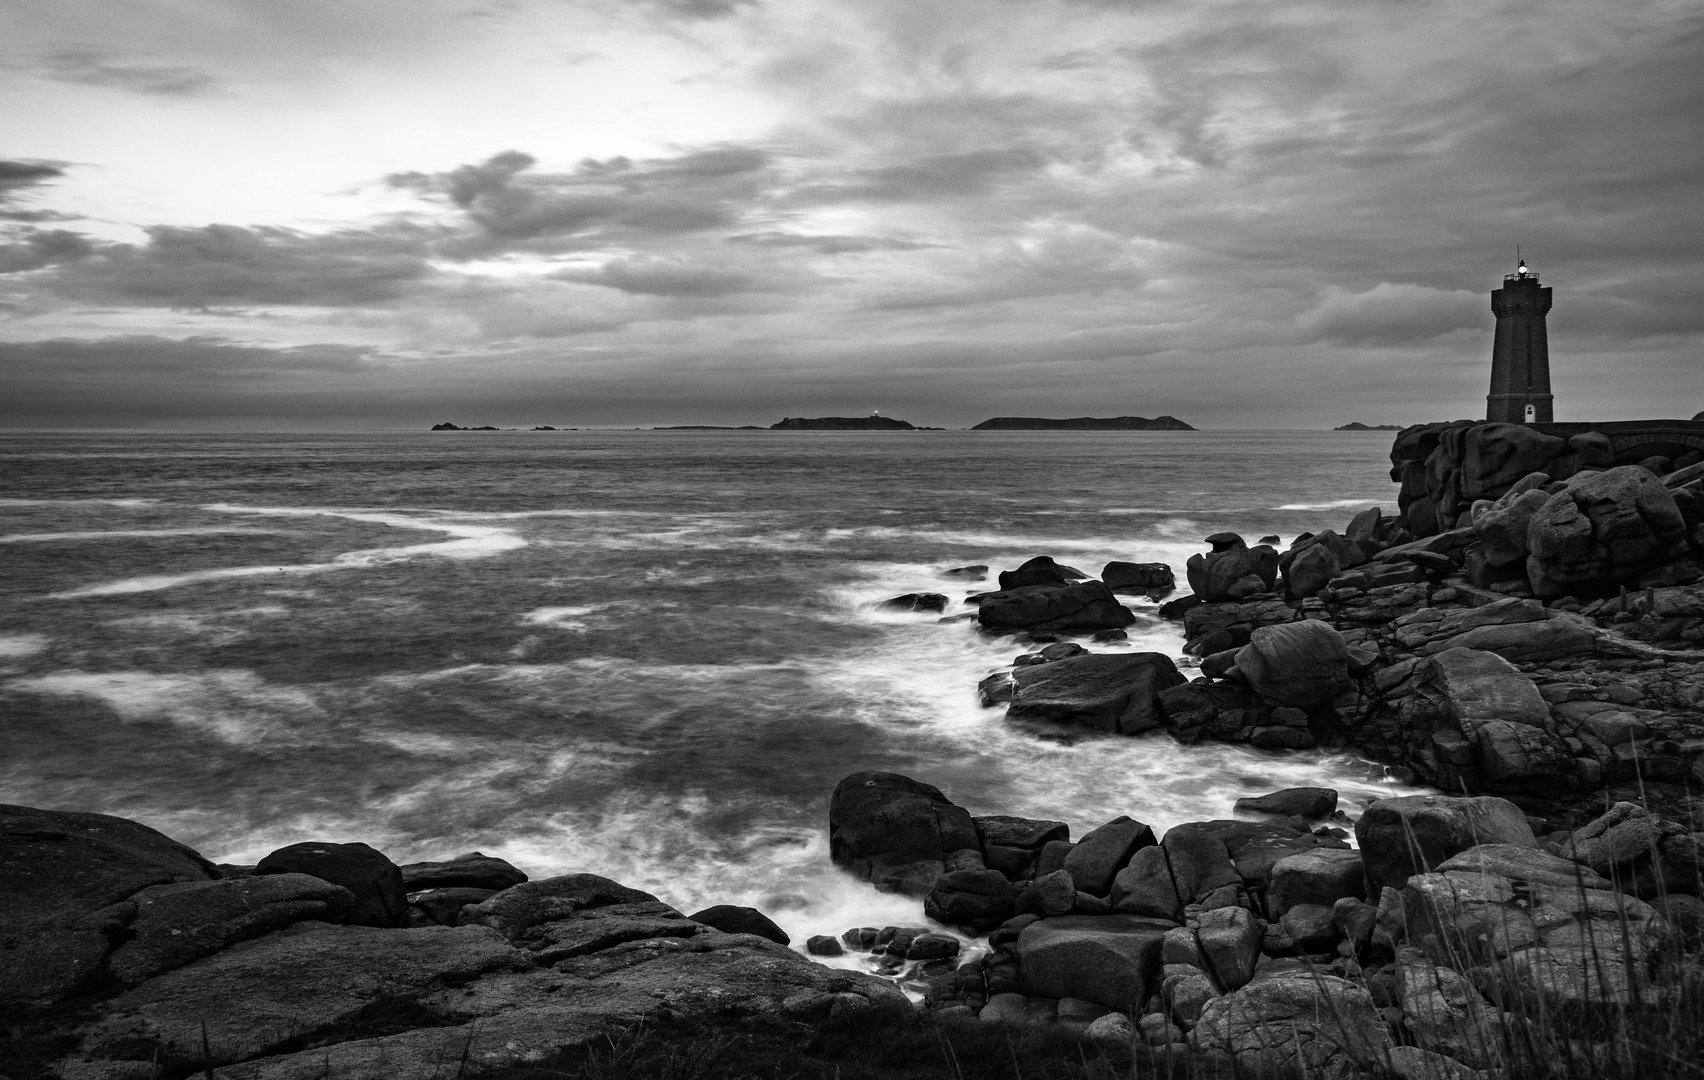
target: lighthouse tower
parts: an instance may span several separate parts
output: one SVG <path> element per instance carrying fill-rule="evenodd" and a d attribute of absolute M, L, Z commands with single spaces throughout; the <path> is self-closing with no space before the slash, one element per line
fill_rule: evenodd
<path fill-rule="evenodd" d="M 1496 321 L 1491 382 L 1487 402 L 1487 420 L 1516 423 L 1549 423 L 1553 421 L 1553 397 L 1551 392 L 1545 317 L 1552 303 L 1552 289 L 1540 286 L 1538 273 L 1530 270 L 1522 259 L 1515 273 L 1505 275 L 1503 288 L 1493 291 L 1491 305 Z"/>

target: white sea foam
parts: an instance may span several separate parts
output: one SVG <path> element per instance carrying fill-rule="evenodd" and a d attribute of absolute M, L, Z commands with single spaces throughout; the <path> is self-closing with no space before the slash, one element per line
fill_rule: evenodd
<path fill-rule="evenodd" d="M 159 674 L 136 671 L 104 672 L 62 671 L 7 681 L 6 688 L 44 694 L 96 698 L 124 723 L 165 722 L 233 746 L 298 745 L 307 740 L 302 729 L 325 716 L 314 696 L 302 689 L 270 683 L 247 670 L 226 670 L 195 674 Z"/>
<path fill-rule="evenodd" d="M 1273 509 L 1288 511 L 1310 511 L 1335 509 L 1349 507 L 1370 507 L 1389 502 L 1389 496 L 1382 499 L 1378 497 L 1342 499 L 1320 502 L 1283 504 Z"/>
<path fill-rule="evenodd" d="M 141 508 L 156 505 L 159 500 L 146 498 L 90 499 L 44 499 L 0 498 L 0 506 L 97 505 L 131 508 Z"/>
<path fill-rule="evenodd" d="M 55 600 L 156 591 L 188 584 L 258 576 L 315 574 L 331 571 L 369 568 L 428 556 L 461 559 L 483 558 L 527 545 L 524 539 L 509 529 L 453 523 L 438 517 L 414 517 L 404 513 L 302 508 L 250 507 L 217 504 L 204 508 L 218 512 L 293 517 L 329 517 L 406 529 L 447 533 L 456 539 L 430 543 L 344 552 L 325 563 L 230 567 L 174 574 L 145 575 L 49 594 Z"/>
<path fill-rule="evenodd" d="M 1009 813 L 1067 821 L 1079 833 L 1125 812 L 1162 830 L 1186 821 L 1228 817 L 1235 798 L 1289 786 L 1313 785 L 1339 788 L 1345 805 L 1411 791 L 1368 778 L 1378 770 L 1353 756 L 1271 752 L 1219 744 L 1183 747 L 1161 733 L 1134 739 L 1069 729 L 1043 731 L 1005 722 L 1003 709 L 982 709 L 974 689 L 982 675 L 1007 666 L 1021 647 L 980 636 L 971 625 L 933 625 L 933 620 L 869 609 L 870 599 L 912 589 L 920 567 L 890 564 L 866 567 L 874 581 L 830 590 L 830 597 L 853 619 L 887 625 L 883 638 L 873 646 L 843 654 L 811 669 L 825 696 L 855 701 L 854 717 L 892 738 L 919 731 L 932 731 L 954 750 L 937 756 L 938 776 L 921 767 L 917 777 L 939 785 L 976 813 Z M 1179 628 L 1154 616 L 1154 604 L 1121 597 L 1138 615 L 1126 643 L 1088 645 L 1094 651 L 1159 651 L 1185 667 Z M 962 776 L 978 787 L 951 791 L 951 776 Z"/>
<path fill-rule="evenodd" d="M 203 527 L 199 528 L 155 529 L 91 531 L 0 535 L 0 543 L 29 543 L 79 541 L 218 535 L 280 535 L 281 530 L 235 527 Z"/>
<path fill-rule="evenodd" d="M 49 642 L 48 636 L 34 633 L 0 635 L 0 660 L 19 660 L 37 654 L 45 650 Z"/>

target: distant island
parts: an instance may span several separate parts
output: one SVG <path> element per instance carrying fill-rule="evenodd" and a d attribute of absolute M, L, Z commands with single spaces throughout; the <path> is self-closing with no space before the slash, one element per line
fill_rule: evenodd
<path fill-rule="evenodd" d="M 1069 419 L 1060 419 L 1025 417 L 996 417 L 976 425 L 970 430 L 1153 430 L 1192 431 L 1197 429 L 1173 416 L 1165 415 L 1151 419 L 1137 416 L 1125 416 L 1109 418 L 1082 417 Z"/>
<path fill-rule="evenodd" d="M 1404 426 L 1391 424 L 1370 426 L 1357 422 L 1352 422 L 1332 429 L 1338 431 L 1402 431 Z"/>
<path fill-rule="evenodd" d="M 651 430 L 676 431 L 684 430 L 688 431 L 711 430 L 766 430 L 758 425 L 726 426 L 707 425 L 675 425 L 671 426 L 658 426 Z"/>
<path fill-rule="evenodd" d="M 447 422 L 433 425 L 430 430 L 435 431 L 495 431 L 500 429 L 491 425 L 472 427 L 465 427 Z"/>
<path fill-rule="evenodd" d="M 770 430 L 925 430 L 905 421 L 878 415 L 864 417 L 787 418 L 770 426 Z"/>

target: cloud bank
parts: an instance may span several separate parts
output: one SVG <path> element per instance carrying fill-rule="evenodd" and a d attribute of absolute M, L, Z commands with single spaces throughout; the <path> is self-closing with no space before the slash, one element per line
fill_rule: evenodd
<path fill-rule="evenodd" d="M 981 0 L 778 5 L 700 2 L 569 6 L 577 52 L 540 39 L 530 2 L 488 9 L 477 23 L 517 58 L 514 78 L 551 104 L 479 154 L 444 162 L 430 132 L 459 143 L 502 116 L 394 114 L 427 133 L 380 155 L 419 163 L 348 162 L 348 190 L 368 209 L 337 221 L 140 219 L 98 229 L 57 194 L 93 167 L 7 138 L 35 156 L 0 160 L 0 371 L 22 391 L 0 405 L 0 424 L 413 425 L 449 416 L 501 424 L 744 423 L 868 408 L 950 426 L 1005 413 L 1171 413 L 1203 426 L 1325 426 L 1477 415 L 1491 347 L 1489 297 L 1520 243 L 1558 294 L 1549 324 L 1561 418 L 1695 413 L 1703 322 L 1704 203 L 1695 180 L 1704 166 L 1704 13 L 1691 4 L 1496 3 L 1118 3 Z M 37 56 L 34 78 L 79 93 L 127 94 L 161 124 L 266 113 L 308 153 L 311 105 L 267 100 L 260 76 L 94 41 Z M 388 39 L 370 28 L 358 82 L 402 82 L 429 55 L 441 81 L 481 93 L 428 30 Z M 600 129 L 550 93 L 565 79 L 598 79 L 632 129 Z M 738 108 L 703 106 L 701 138 L 643 138 L 681 125 L 648 107 L 683 88 Z M 352 90 L 311 106 L 368 123 Z M 238 29 L 292 38 L 282 16 Z M 235 178 L 242 164 L 212 161 L 200 170 Z"/>

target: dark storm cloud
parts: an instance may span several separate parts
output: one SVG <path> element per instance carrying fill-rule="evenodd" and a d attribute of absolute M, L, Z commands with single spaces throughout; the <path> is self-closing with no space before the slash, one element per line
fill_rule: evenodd
<path fill-rule="evenodd" d="M 64 50 L 43 58 L 42 73 L 55 81 L 107 88 L 160 97 L 193 97 L 205 95 L 217 89 L 217 82 L 211 75 L 194 68 L 122 61 L 105 52 L 86 49 Z"/>
<path fill-rule="evenodd" d="M 499 250 L 535 246 L 535 241 L 557 241 L 545 247 L 588 247 L 625 236 L 654 237 L 684 236 L 733 225 L 752 201 L 760 197 L 770 182 L 771 155 L 759 149 L 733 146 L 704 148 L 672 158 L 634 160 L 624 157 L 583 161 L 570 173 L 533 173 L 534 157 L 510 150 L 480 163 L 437 174 L 403 173 L 387 178 L 391 186 L 442 199 L 462 211 L 480 233 L 460 247 L 445 250 L 473 257 Z"/>
<path fill-rule="evenodd" d="M 105 244 L 52 274 L 36 286 L 64 299 L 95 303 L 188 308 L 241 305 L 299 305 L 356 306 L 383 303 L 403 297 L 432 272 L 426 254 L 430 234 L 403 225 L 314 235 L 283 228 L 212 225 L 198 227 L 150 226 L 146 244 Z"/>
<path fill-rule="evenodd" d="M 0 159 L 0 199 L 7 197 L 11 192 L 40 185 L 64 176 L 66 163 L 54 161 Z"/>
<path fill-rule="evenodd" d="M 0 239 L 0 275 L 28 272 L 61 263 L 76 261 L 92 254 L 95 248 L 85 236 L 65 230 L 49 230 L 27 229 L 11 237 L 9 242 Z"/>
<path fill-rule="evenodd" d="M 65 176 L 68 162 L 19 159 L 0 159 L 0 221 L 35 222 L 67 220 L 69 216 L 56 211 L 41 209 L 23 209 L 19 204 L 36 193 L 41 188 Z"/>

